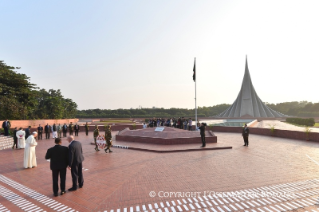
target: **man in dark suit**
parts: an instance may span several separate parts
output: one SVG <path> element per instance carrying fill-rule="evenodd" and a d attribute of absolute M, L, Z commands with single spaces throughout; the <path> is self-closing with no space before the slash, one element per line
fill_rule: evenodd
<path fill-rule="evenodd" d="M 63 136 L 64 137 L 66 137 L 68 127 L 67 127 L 66 123 L 62 126 Z"/>
<path fill-rule="evenodd" d="M 17 142 L 18 144 L 18 139 L 16 134 L 18 130 L 17 131 L 17 127 L 15 127 L 13 132 L 13 136 L 14 142 L 12 148 L 13 150 L 15 145 L 16 147 L 16 149 L 18 149 L 18 145 Z"/>
<path fill-rule="evenodd" d="M 9 130 L 11 126 L 10 121 L 9 123 L 8 119 L 7 119 L 3 122 L 2 127 L 4 130 L 5 136 L 9 136 Z"/>
<path fill-rule="evenodd" d="M 51 127 L 50 124 L 49 126 L 47 122 L 47 126 L 46 124 L 45 129 L 46 139 L 49 139 L 50 137 L 50 133 Z"/>
<path fill-rule="evenodd" d="M 60 174 L 60 184 L 61 194 L 62 196 L 65 192 L 66 173 L 68 164 L 68 148 L 64 146 L 61 146 L 62 142 L 60 138 L 56 138 L 55 141 L 55 146 L 48 149 L 46 154 L 45 159 L 50 159 L 50 169 L 52 170 L 53 188 L 54 196 L 58 196 L 58 191 L 59 189 L 58 184 L 58 179 Z"/>
<path fill-rule="evenodd" d="M 68 167 L 71 171 L 72 179 L 72 186 L 69 190 L 68 188 L 69 191 L 73 191 L 77 190 L 77 183 L 79 183 L 79 187 L 82 188 L 84 182 L 82 170 L 82 163 L 84 160 L 81 143 L 79 141 L 75 141 L 73 136 L 69 136 L 67 139 L 70 144 L 69 145 L 69 156 Z"/>
<path fill-rule="evenodd" d="M 205 147 L 206 145 L 205 136 L 205 132 L 206 124 L 205 123 L 201 123 L 201 126 L 199 127 L 200 133 L 202 144 L 201 148 L 202 147 Z"/>
<path fill-rule="evenodd" d="M 31 130 L 31 126 L 29 126 L 25 131 L 25 139 L 26 139 L 31 135 L 31 131 L 29 130 Z"/>
<path fill-rule="evenodd" d="M 38 140 L 42 140 L 43 128 L 40 123 L 38 129 L 37 127 L 38 133 Z"/>
<path fill-rule="evenodd" d="M 249 130 L 247 126 L 247 125 L 246 123 L 243 129 L 242 135 L 244 140 L 244 145 L 242 146 L 247 146 L 248 148 L 248 140 L 249 134 Z"/>
<path fill-rule="evenodd" d="M 76 123 L 74 126 L 75 136 L 78 136 L 79 130 L 79 125 Z"/>

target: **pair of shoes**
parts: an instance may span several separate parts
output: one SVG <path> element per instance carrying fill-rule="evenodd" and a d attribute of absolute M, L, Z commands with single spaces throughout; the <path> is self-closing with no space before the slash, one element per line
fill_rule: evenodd
<path fill-rule="evenodd" d="M 76 188 L 72 188 L 74 187 L 70 188 L 69 187 L 68 191 L 76 191 L 78 189 Z"/>
<path fill-rule="evenodd" d="M 107 150 L 109 149 L 105 149 L 105 153 L 107 153 Z"/>
<path fill-rule="evenodd" d="M 111 151 L 109 148 L 109 152 L 112 152 L 114 151 Z"/>
<path fill-rule="evenodd" d="M 247 145 L 242 145 L 245 146 Z"/>
<path fill-rule="evenodd" d="M 60 194 L 62 195 L 65 194 L 66 191 L 64 190 L 63 192 L 62 190 Z"/>
<path fill-rule="evenodd" d="M 83 186 L 84 185 L 79 185 L 79 188 L 82 188 Z"/>
<path fill-rule="evenodd" d="M 57 197 L 58 195 L 58 193 L 54 193 L 54 196 Z"/>

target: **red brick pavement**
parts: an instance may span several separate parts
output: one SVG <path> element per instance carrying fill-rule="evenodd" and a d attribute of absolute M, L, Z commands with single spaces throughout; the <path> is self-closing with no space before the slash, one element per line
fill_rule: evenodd
<path fill-rule="evenodd" d="M 22 168 L 23 160 L 23 150 L 0 150 L 0 174 L 18 182 L 78 211 L 101 211 L 175 199 L 173 198 L 163 198 L 157 197 L 151 198 L 149 195 L 150 191 L 200 192 L 207 191 L 232 191 L 241 189 L 252 188 L 309 179 L 319 178 L 319 166 L 306 155 L 319 162 L 318 143 L 254 135 L 250 135 L 250 147 L 243 147 L 242 135 L 234 133 L 216 133 L 219 145 L 234 146 L 231 150 L 187 152 L 179 153 L 159 154 L 123 149 L 113 148 L 114 153 L 95 152 L 93 146 L 89 143 L 93 140 L 91 131 L 88 138 L 83 132 L 75 139 L 82 142 L 85 160 L 83 164 L 84 168 L 89 170 L 84 171 L 84 187 L 74 192 L 67 192 L 64 196 L 53 197 L 51 179 L 51 172 L 49 168 L 49 163 L 44 158 L 47 149 L 54 145 L 53 139 L 39 141 L 36 150 L 38 167 L 33 169 L 26 169 Z M 14 211 L 20 210 L 8 201 L 0 197 L 0 203 Z M 67 172 L 67 188 L 71 187 L 71 179 L 70 172 Z M 39 203 L 37 205 L 50 212 L 46 207 Z M 13 192 L 24 195 L 12 188 Z M 63 139 L 63 144 L 67 146 L 67 141 Z M 0 185 L 5 186 L 1 181 Z"/>

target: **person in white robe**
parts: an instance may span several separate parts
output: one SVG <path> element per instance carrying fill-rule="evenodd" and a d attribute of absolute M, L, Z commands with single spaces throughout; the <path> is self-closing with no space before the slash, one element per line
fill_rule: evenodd
<path fill-rule="evenodd" d="M 52 127 L 51 126 L 52 135 L 53 139 L 57 138 L 57 127 L 54 123 Z"/>
<path fill-rule="evenodd" d="M 18 132 L 17 130 L 16 136 L 18 139 L 18 148 L 21 149 L 21 148 L 25 148 L 25 131 L 21 128 L 20 127 Z"/>
<path fill-rule="evenodd" d="M 24 151 L 24 168 L 33 168 L 37 166 L 36 156 L 35 152 L 35 148 L 37 145 L 36 139 L 35 139 L 37 136 L 37 132 L 33 132 L 32 135 L 29 136 L 26 141 L 26 145 Z"/>

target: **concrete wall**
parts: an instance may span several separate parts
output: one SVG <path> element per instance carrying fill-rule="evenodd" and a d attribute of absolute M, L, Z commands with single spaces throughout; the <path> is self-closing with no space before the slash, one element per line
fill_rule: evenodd
<path fill-rule="evenodd" d="M 33 128 L 37 128 L 39 125 L 40 124 L 43 126 L 47 124 L 48 123 L 49 125 L 58 124 L 64 124 L 64 123 L 68 124 L 71 122 L 75 123 L 79 121 L 79 119 L 45 119 L 41 120 L 9 120 L 11 124 L 11 128 L 18 127 L 26 128 L 29 126 L 31 126 Z M 0 121 L 2 127 L 3 120 Z"/>
<path fill-rule="evenodd" d="M 250 134 L 254 134 L 268 136 L 272 136 L 276 137 L 292 139 L 303 140 L 308 140 L 305 132 L 284 130 L 275 129 L 274 134 L 271 133 L 270 129 L 262 128 L 249 128 L 250 132 Z M 229 127 L 215 126 L 213 127 L 207 127 L 207 130 L 211 130 L 214 132 L 230 132 L 242 134 L 242 127 Z M 308 137 L 310 141 L 318 141 L 319 143 L 319 133 L 311 132 L 310 132 Z"/>

